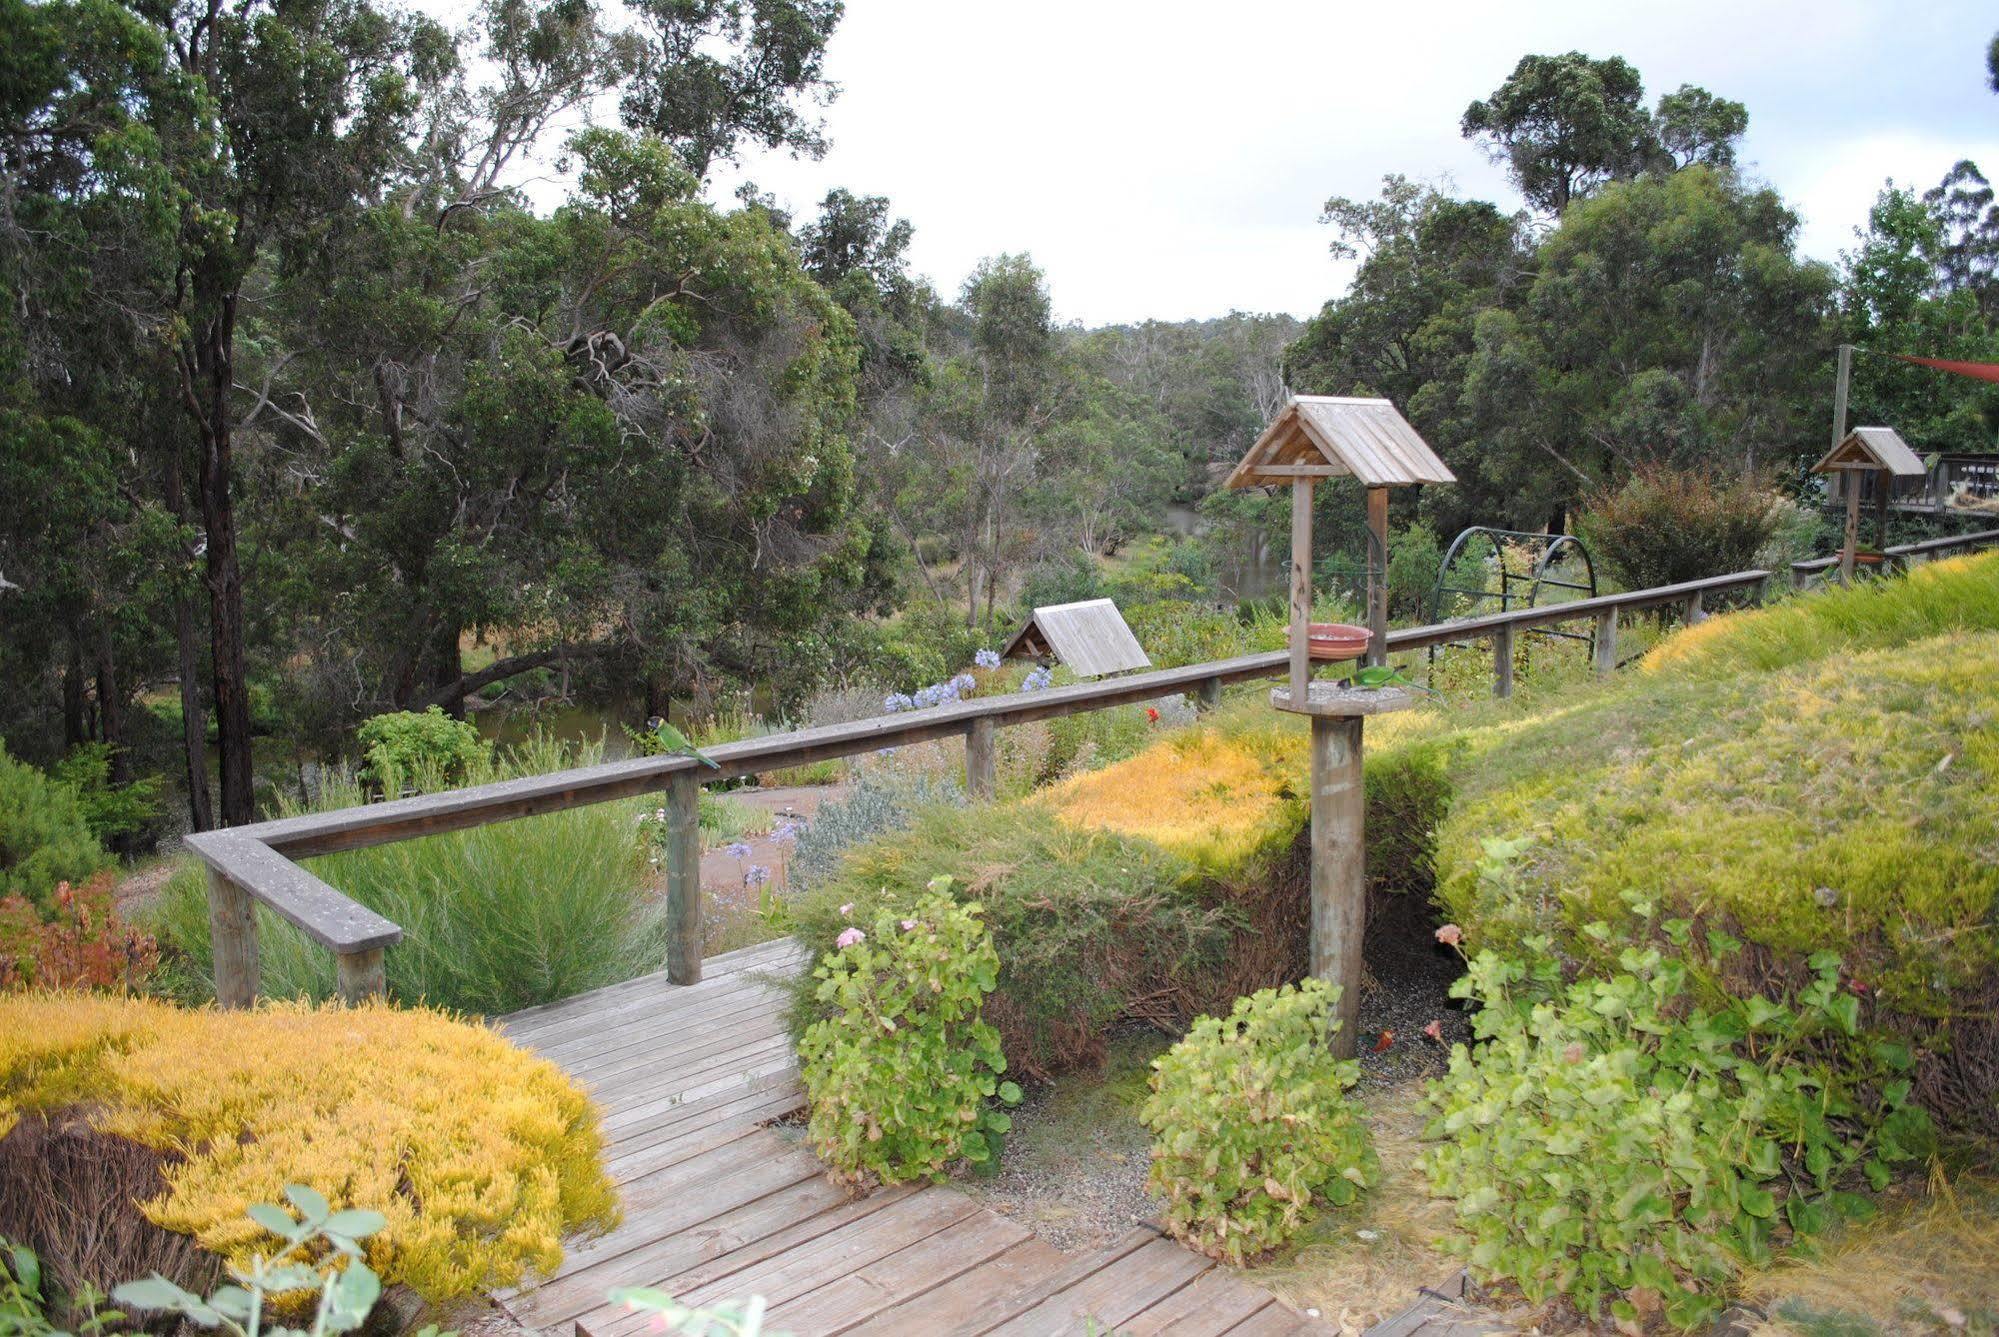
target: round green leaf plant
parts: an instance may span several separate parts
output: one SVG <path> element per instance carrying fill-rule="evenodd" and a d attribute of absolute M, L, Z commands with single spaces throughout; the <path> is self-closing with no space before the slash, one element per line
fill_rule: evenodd
<path fill-rule="evenodd" d="M 1022 1098 L 1017 1084 L 999 1079 L 1007 1066 L 997 1031 L 982 1018 L 984 999 L 995 987 L 1000 963 L 977 902 L 956 903 L 948 896 L 949 878 L 938 878 L 915 903 L 899 907 L 891 900 L 879 910 L 870 928 L 850 924 L 815 970 L 815 999 L 825 1013 L 805 1029 L 800 1044 L 801 1071 L 808 1095 L 811 1145 L 837 1179 L 858 1189 L 924 1178 L 940 1182 L 958 1165 L 995 1166 L 1012 1121 L 1001 1107 Z"/>
<path fill-rule="evenodd" d="M 1318 1204 L 1347 1205 L 1376 1180 L 1376 1163 L 1361 1110 L 1345 1093 L 1358 1079 L 1358 1063 L 1333 1057 L 1328 1042 L 1340 1024 L 1333 1014 L 1340 990 L 1326 981 L 1312 978 L 1238 999 L 1227 1018 L 1199 1017 L 1185 1038 L 1155 1062 L 1150 1095 L 1139 1116 L 1154 1138 L 1149 1185 L 1166 1203 L 1165 1224 L 1174 1235 L 1213 1257 L 1241 1263 L 1280 1248 L 1306 1226 Z"/>
<path fill-rule="evenodd" d="M 1593 1321 L 1608 1316 L 1624 1329 L 1693 1328 L 1714 1321 L 1741 1266 L 1767 1264 L 1787 1238 L 1816 1233 L 1837 1216 L 1866 1216 L 1873 1205 L 1843 1185 L 1863 1175 L 1879 1188 L 1893 1163 L 1917 1158 L 1930 1141 L 1929 1121 L 1909 1099 L 1908 1053 L 1898 1045 L 1876 1045 L 1871 1071 L 1839 1073 L 1826 1059 L 1830 1044 L 1858 1033 L 1858 999 L 1840 984 L 1840 959 L 1826 952 L 1812 958 L 1812 978 L 1786 1002 L 1753 995 L 1714 1010 L 1692 1002 L 1686 958 L 1737 952 L 1741 944 L 1716 931 L 1701 940 L 1687 920 L 1665 926 L 1679 960 L 1651 948 L 1625 948 L 1615 973 L 1567 982 L 1545 939 L 1531 940 L 1526 960 L 1481 950 L 1452 993 L 1475 1001 L 1474 1046 L 1454 1045 L 1449 1072 L 1431 1086 L 1425 1165 L 1433 1190 L 1455 1200 L 1460 1233 L 1450 1240 L 1480 1282 L 1511 1281 L 1535 1304 L 1565 1298 Z"/>

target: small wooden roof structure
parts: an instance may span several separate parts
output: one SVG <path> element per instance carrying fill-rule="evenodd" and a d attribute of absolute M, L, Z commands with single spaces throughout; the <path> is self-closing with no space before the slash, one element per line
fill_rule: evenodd
<path fill-rule="evenodd" d="M 1867 426 L 1853 429 L 1813 467 L 1813 472 L 1831 472 L 1847 470 L 1883 470 L 1895 477 L 1923 477 L 1929 472 L 1923 462 L 1893 429 L 1885 426 Z"/>
<path fill-rule="evenodd" d="M 1053 656 L 1081 677 L 1092 678 L 1122 671 L 1149 668 L 1152 663 L 1110 598 L 1097 599 L 1036 608 L 1001 651 L 1004 658 Z"/>
<path fill-rule="evenodd" d="M 1450 470 L 1388 399 L 1295 395 L 1271 422 L 1229 476 L 1226 485 L 1232 488 L 1294 483 L 1303 478 L 1352 476 L 1369 488 L 1457 481 Z"/>

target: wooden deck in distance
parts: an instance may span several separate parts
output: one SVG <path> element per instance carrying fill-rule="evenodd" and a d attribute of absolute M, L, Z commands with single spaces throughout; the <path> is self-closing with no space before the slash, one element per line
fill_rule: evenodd
<path fill-rule="evenodd" d="M 949 1186 L 904 1186 L 852 1200 L 829 1182 L 811 1152 L 764 1126 L 804 1102 L 776 982 L 802 965 L 802 952 L 788 940 L 709 959 L 700 985 L 676 988 L 657 974 L 507 1017 L 499 1024 L 509 1037 L 560 1064 L 590 1090 L 602 1108 L 609 1171 L 622 1193 L 624 1222 L 606 1235 L 573 1242 L 555 1276 L 500 1300 L 522 1325 L 559 1337 L 639 1337 L 646 1321 L 605 1302 L 614 1286 L 655 1286 L 693 1305 L 763 1295 L 769 1303 L 769 1328 L 803 1337 L 843 1333 L 1040 1337 L 1088 1331 L 1216 1337 L 1332 1332 L 1208 1260 L 1146 1227 L 1093 1254 L 1067 1257 L 1020 1225 Z"/>

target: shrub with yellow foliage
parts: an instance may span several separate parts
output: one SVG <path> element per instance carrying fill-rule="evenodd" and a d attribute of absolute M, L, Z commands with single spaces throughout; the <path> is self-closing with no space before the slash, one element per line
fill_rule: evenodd
<path fill-rule="evenodd" d="M 262 1239 L 243 1214 L 250 1204 L 279 1199 L 286 1183 L 308 1184 L 336 1205 L 379 1209 L 389 1225 L 367 1243 L 368 1263 L 389 1282 L 402 1282 L 433 1303 L 516 1284 L 559 1265 L 565 1233 L 613 1224 L 618 1213 L 613 1190 L 600 1165 L 601 1139 L 595 1107 L 565 1074 L 485 1028 L 439 1012 L 373 1003 L 356 1007 L 277 1004 L 246 1012 L 193 1011 L 156 1001 L 64 992 L 0 996 L 0 1137 L 23 1116 L 81 1109 L 97 1129 L 176 1156 L 164 1171 L 160 1194 L 138 1205 L 148 1219 L 234 1261 L 246 1260 Z"/>

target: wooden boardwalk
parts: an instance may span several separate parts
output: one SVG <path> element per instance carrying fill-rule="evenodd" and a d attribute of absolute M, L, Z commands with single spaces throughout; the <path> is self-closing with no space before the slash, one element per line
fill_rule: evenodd
<path fill-rule="evenodd" d="M 785 941 L 709 959 L 700 985 L 678 988 L 656 974 L 503 1019 L 508 1036 L 558 1063 L 589 1088 L 602 1109 L 609 1172 L 619 1187 L 626 1216 L 615 1231 L 572 1243 L 557 1275 L 500 1301 L 522 1325 L 559 1337 L 638 1337 L 646 1322 L 604 1300 L 614 1286 L 650 1286 L 695 1304 L 764 1295 L 771 1329 L 803 1337 L 840 1333 L 1047 1336 L 1088 1331 L 1209 1337 L 1332 1332 L 1148 1227 L 1087 1256 L 1065 1256 L 1022 1226 L 949 1186 L 904 1186 L 852 1200 L 829 1182 L 810 1151 L 763 1125 L 800 1108 L 804 1099 L 775 981 L 803 964 L 799 948 Z"/>

